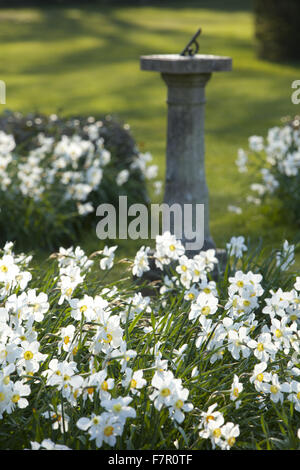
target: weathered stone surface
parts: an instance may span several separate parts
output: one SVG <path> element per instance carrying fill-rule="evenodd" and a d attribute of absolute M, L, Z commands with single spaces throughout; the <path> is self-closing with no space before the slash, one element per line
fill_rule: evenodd
<path fill-rule="evenodd" d="M 209 231 L 209 205 L 208 190 L 205 175 L 204 157 L 205 153 L 204 132 L 205 96 L 205 86 L 212 74 L 190 74 L 184 75 L 163 73 L 162 77 L 168 87 L 168 95 L 167 99 L 168 107 L 167 130 L 166 169 L 164 202 L 170 205 L 178 202 L 183 208 L 183 204 L 190 204 L 194 207 L 198 204 L 204 204 L 204 231 L 205 249 L 215 247 Z M 184 245 L 186 241 L 183 234 L 182 241 Z"/>
<path fill-rule="evenodd" d="M 232 59 L 228 57 L 223 57 L 211 55 L 204 55 L 184 56 L 173 54 L 169 55 L 160 55 L 142 56 L 140 60 L 141 70 L 160 72 L 163 80 L 167 86 L 167 139 L 166 162 L 166 172 L 164 202 L 170 206 L 174 204 L 180 204 L 183 210 L 184 204 L 191 204 L 195 206 L 199 204 L 204 204 L 204 242 L 203 251 L 216 246 L 210 234 L 209 223 L 209 197 L 205 174 L 205 152 L 204 133 L 205 111 L 205 87 L 213 72 L 232 70 Z M 185 246 L 187 241 L 183 234 L 181 241 Z M 197 253 L 192 251 L 187 253 L 188 256 L 193 256 Z M 173 228 L 171 223 L 171 233 L 174 233 Z M 182 231 L 184 235 L 184 226 Z"/>
<path fill-rule="evenodd" d="M 140 61 L 142 71 L 143 70 L 161 72 L 175 74 L 191 74 L 210 73 L 220 71 L 232 71 L 232 60 L 230 57 L 226 57 L 211 55 L 203 55 L 199 54 L 192 56 L 182 56 L 178 54 L 171 54 L 169 55 L 159 55 L 141 56 Z"/>

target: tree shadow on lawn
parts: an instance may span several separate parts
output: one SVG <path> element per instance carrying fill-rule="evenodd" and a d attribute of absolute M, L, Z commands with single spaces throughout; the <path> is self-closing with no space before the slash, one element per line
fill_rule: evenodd
<path fill-rule="evenodd" d="M 112 7 L 99 8 L 95 9 L 89 6 L 79 8 L 75 10 L 48 6 L 43 8 L 37 8 L 33 11 L 39 13 L 37 17 L 18 20 L 18 14 L 16 10 L 16 18 L 12 17 L 1 19 L 1 8 L 0 12 L 0 19 L 1 29 L 5 43 L 14 42 L 33 42 L 38 41 L 42 43 L 63 40 L 67 38 L 74 39 L 83 36 L 106 40 L 105 47 L 109 61 L 124 61 L 122 52 L 125 52 L 125 60 L 130 57 L 134 58 L 145 50 L 145 53 L 179 53 L 190 38 L 187 33 L 176 28 L 170 28 L 168 22 L 168 28 L 150 26 L 144 23 L 141 25 L 133 21 L 127 21 L 116 16 L 116 9 Z M 147 32 L 162 37 L 159 52 L 154 45 L 150 52 L 149 46 L 129 39 L 133 30 L 142 35 Z M 201 44 L 208 53 L 212 53 L 209 41 L 209 35 L 207 32 L 201 39 Z M 220 44 L 225 43 L 220 37 Z M 216 41 L 212 37 L 214 46 Z M 186 8 L 185 2 L 182 8 Z M 201 12 L 198 19 L 201 20 Z M 123 8 L 118 8 L 119 12 Z"/>
<path fill-rule="evenodd" d="M 136 77 L 142 82 L 139 90 L 145 98 L 148 88 L 143 92 L 142 86 L 151 84 L 151 80 L 155 83 L 154 74 L 149 74 L 149 80 L 141 79 L 142 75 L 147 75 L 139 70 L 139 56 L 160 52 L 165 53 L 173 52 L 169 49 L 167 38 L 175 49 L 178 42 L 178 52 L 186 42 L 186 34 L 175 29 L 165 30 L 161 28 L 148 28 L 149 33 L 162 37 L 160 49 L 153 47 L 143 41 L 143 35 L 148 27 L 140 26 L 114 17 L 114 10 L 110 9 L 106 12 L 108 22 L 112 27 L 112 32 L 101 29 L 101 25 L 94 26 L 86 24 L 78 19 L 69 18 L 64 10 L 59 10 L 60 15 L 56 15 L 56 10 L 48 9 L 42 10 L 42 21 L 38 28 L 32 28 L 27 25 L 25 33 L 23 27 L 14 33 L 10 40 L 20 42 L 30 41 L 45 44 L 45 57 L 33 64 L 28 61 L 17 65 L 19 74 L 45 75 L 61 77 L 65 73 L 80 71 L 97 75 L 102 73 L 101 68 L 107 66 L 120 64 L 125 67 L 127 62 L 132 71 L 132 62 L 136 62 Z M 55 42 L 60 39 L 70 39 L 91 38 L 96 45 L 83 46 L 76 49 L 77 42 L 74 46 L 74 50 L 68 47 L 64 50 L 59 49 L 55 56 Z M 216 42 L 223 42 L 218 38 L 212 35 L 207 35 L 203 41 L 203 47 L 208 53 L 213 52 Z M 136 90 L 120 78 L 120 90 L 114 89 L 114 93 L 127 92 L 132 96 L 136 95 Z M 233 38 L 230 41 L 231 47 L 237 48 L 252 49 L 246 41 Z M 129 33 L 133 29 L 140 39 L 139 43 Z M 53 40 L 53 49 L 47 49 Z M 55 34 L 53 34 L 53 24 L 55 24 Z M 111 80 L 108 74 L 107 81 Z M 108 68 L 105 73 L 110 73 Z"/>
<path fill-rule="evenodd" d="M 175 28 L 166 30 L 161 27 L 153 28 L 138 25 L 116 17 L 114 8 L 97 9 L 90 23 L 86 21 L 86 17 L 70 17 L 67 10 L 50 9 L 39 9 L 42 19 L 40 23 L 27 23 L 9 36 L 8 41 L 15 42 L 37 41 L 45 45 L 45 59 L 38 66 L 25 64 L 20 72 L 30 74 L 60 75 L 75 70 L 92 71 L 96 80 L 102 74 L 101 67 L 120 63 L 120 79 L 112 87 L 110 91 L 123 102 L 123 110 L 120 115 L 127 113 L 126 119 L 142 119 L 153 120 L 158 116 L 166 120 L 166 106 L 164 101 L 153 101 L 153 90 L 159 88 L 161 96 L 165 96 L 166 90 L 158 74 L 148 74 L 139 70 L 139 56 L 148 54 L 173 52 L 169 47 L 180 50 L 187 41 L 186 33 Z M 285 94 L 279 94 L 280 90 L 286 90 L 287 76 L 276 76 L 276 94 L 268 96 L 268 84 L 272 83 L 272 69 L 261 71 L 243 67 L 239 69 L 233 57 L 234 68 L 232 73 L 222 75 L 218 83 L 214 76 L 207 92 L 208 99 L 207 106 L 206 131 L 208 139 L 222 139 L 227 142 L 256 133 L 265 134 L 267 123 L 278 121 L 283 113 L 289 91 Z M 228 50 L 250 55 L 254 47 L 249 39 L 230 37 L 227 42 L 223 42 L 221 37 L 208 34 L 203 37 L 202 47 L 208 53 L 216 52 L 216 45 L 221 45 L 217 52 L 226 54 Z M 99 42 L 99 46 L 92 45 L 83 50 L 69 49 L 61 52 L 48 63 L 47 48 L 50 43 L 68 38 L 74 40 L 81 37 L 87 37 Z M 68 111 L 74 104 L 74 99 L 85 99 L 85 109 L 90 106 L 92 114 L 97 107 L 99 113 L 99 101 L 93 110 L 94 94 L 100 94 L 102 89 L 97 90 L 97 85 L 93 90 L 85 89 L 83 81 L 81 98 L 74 96 L 71 82 L 63 98 L 63 108 Z M 253 235 L 258 228 L 275 240 L 282 239 L 282 230 L 271 229 L 266 218 L 266 223 L 261 225 L 257 220 L 251 228 Z M 212 207 L 219 204 L 221 208 L 227 207 L 227 203 L 235 204 L 229 198 L 213 194 L 213 189 L 209 189 L 212 195 Z M 143 40 L 144 32 L 162 37 L 161 45 L 150 47 L 148 42 Z M 134 73 L 130 72 L 125 80 L 121 69 L 128 62 L 132 68 L 132 61 L 137 61 Z M 219 223 L 213 214 L 212 225 L 224 234 L 224 223 L 221 216 Z M 95 14 L 103 14 L 102 23 L 107 19 L 109 27 L 101 29 L 101 23 L 96 21 Z M 263 98 L 263 92 L 256 98 L 255 87 L 265 87 L 267 100 Z M 130 78 L 136 73 L 137 79 L 135 83 L 130 82 Z M 132 29 L 142 40 L 137 43 Z M 228 224 L 232 225 L 233 216 L 229 213 Z M 247 217 L 239 219 L 248 227 Z M 83 13 L 94 10 L 89 8 L 78 10 Z M 109 112 L 119 113 L 119 109 L 115 108 Z M 230 235 L 232 226 L 225 232 Z M 238 86 L 244 81 L 244 87 Z M 251 91 L 251 83 L 255 88 Z M 242 222 L 240 229 L 244 226 Z"/>
<path fill-rule="evenodd" d="M 43 9 L 41 18 L 38 23 L 16 25 L 13 34 L 6 34 L 4 25 L 2 29 L 3 43 L 34 43 L 45 44 L 45 57 L 35 66 L 27 63 L 19 71 L 26 73 L 40 73 L 57 74 L 63 71 L 100 65 L 136 61 L 139 66 L 139 56 L 156 53 L 169 53 L 167 38 L 172 43 L 172 38 L 176 39 L 175 44 L 178 43 L 178 54 L 189 38 L 183 31 L 173 30 L 165 30 L 161 28 L 149 28 L 114 18 L 113 11 L 108 10 L 105 15 L 110 26 L 107 30 L 101 28 L 101 23 L 97 25 L 87 25 L 84 18 L 69 18 L 65 10 L 59 10 L 59 15 L 53 10 Z M 58 41 L 83 39 L 86 38 L 91 39 L 96 45 L 82 47 L 82 50 L 78 50 L 78 44 L 74 42 L 74 50 L 70 46 L 66 52 L 62 52 L 57 48 L 57 60 L 49 60 L 49 49 L 52 55 Z M 161 46 L 159 51 L 143 42 L 143 35 L 148 32 L 161 38 Z M 140 38 L 138 43 L 132 35 L 133 31 Z M 53 43 L 53 50 L 47 48 Z"/>
<path fill-rule="evenodd" d="M 209 9 L 228 12 L 233 11 L 252 11 L 253 5 L 252 0 L 185 0 L 184 2 L 181 0 L 164 0 L 163 2 L 160 0 L 88 0 L 85 4 L 85 8 L 120 8 L 137 7 L 142 8 L 146 7 L 163 8 L 170 8 L 183 9 L 190 8 Z M 2 0 L 0 7 L 0 11 L 2 9 L 34 8 L 40 7 L 40 0 Z M 47 5 L 47 8 L 73 8 L 82 7 L 82 0 L 53 0 L 51 5 Z"/>
<path fill-rule="evenodd" d="M 295 115 L 297 110 L 291 101 L 291 86 L 293 74 L 287 75 L 277 75 L 275 78 L 273 70 L 261 72 L 250 68 L 246 70 L 234 70 L 229 77 L 224 78 L 207 89 L 206 124 L 206 136 L 213 135 L 217 132 L 219 137 L 227 141 L 231 141 L 237 136 L 239 140 L 242 136 L 248 137 L 254 133 L 259 135 L 266 136 L 269 127 L 275 125 L 281 125 L 280 119 L 287 115 Z M 249 143 L 245 140 L 245 147 Z"/>

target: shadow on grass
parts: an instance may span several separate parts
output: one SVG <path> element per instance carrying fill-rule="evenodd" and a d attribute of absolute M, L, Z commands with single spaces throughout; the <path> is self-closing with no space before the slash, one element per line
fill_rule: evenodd
<path fill-rule="evenodd" d="M 163 2 L 160 0 L 87 0 L 85 4 L 84 8 L 106 8 L 121 7 L 125 8 L 132 7 L 140 7 L 171 8 L 173 7 L 177 9 L 190 8 L 199 8 L 216 10 L 229 12 L 232 11 L 252 11 L 253 7 L 253 1 L 251 0 L 197 0 L 185 0 L 184 2 L 181 0 L 164 0 Z M 1 9 L 12 8 L 24 8 L 40 7 L 40 0 L 2 0 L 0 7 Z M 82 0 L 52 0 L 51 5 L 47 6 L 47 8 L 72 8 L 82 6 Z"/>
<path fill-rule="evenodd" d="M 73 114 L 74 108 L 88 110 L 90 114 L 107 112 L 143 126 L 144 135 L 149 135 L 154 145 L 165 132 L 165 128 L 166 108 L 165 102 L 166 90 L 158 74 L 139 71 L 139 55 L 179 52 L 189 39 L 189 33 L 172 26 L 171 21 L 167 24 L 160 22 L 156 25 L 138 24 L 133 16 L 126 20 L 116 13 L 129 5 L 100 3 L 95 7 L 88 3 L 83 7 L 73 2 L 67 2 L 68 7 L 74 6 L 75 10 L 68 8 L 37 8 L 35 18 L 21 21 L 14 17 L 14 9 L 8 19 L 0 14 L 0 40 L 9 47 L 15 45 L 21 62 L 7 66 L 3 61 L 2 70 L 30 79 L 24 84 L 17 80 L 10 84 L 9 90 L 12 96 L 37 86 L 46 93 L 61 98 L 64 115 Z M 285 226 L 270 223 L 267 219 L 262 223 L 261 216 L 253 214 L 252 223 L 249 214 L 239 219 L 232 215 L 221 215 L 222 208 L 234 203 L 229 196 L 223 197 L 235 183 L 228 178 L 230 161 L 225 162 L 222 153 L 224 149 L 232 164 L 235 157 L 229 155 L 236 142 L 246 138 L 253 133 L 264 133 L 270 123 L 275 124 L 292 106 L 287 104 L 290 97 L 289 80 L 294 72 L 276 74 L 276 68 L 253 60 L 253 41 L 247 36 L 240 37 L 233 34 L 226 38 L 218 34 L 215 27 L 215 34 L 206 33 L 201 40 L 201 49 L 207 53 L 233 54 L 233 72 L 229 74 L 215 74 L 207 91 L 206 137 L 210 144 L 216 141 L 216 155 L 207 159 L 210 174 L 214 176 L 216 164 L 220 164 L 225 171 L 221 181 L 226 185 L 221 196 L 219 188 L 210 187 L 212 198 L 212 226 L 218 240 L 224 240 L 246 228 L 254 235 L 262 231 L 274 242 L 283 236 Z M 224 12 L 250 11 L 250 2 L 232 1 L 200 0 L 196 2 L 143 2 L 140 6 L 169 9 L 199 8 L 199 21 L 201 17 L 200 8 Z M 90 237 L 85 234 L 80 242 L 87 246 L 99 245 L 93 232 Z M 107 82 L 107 101 L 112 109 L 103 109 L 101 99 L 102 86 Z M 45 53 L 39 57 L 33 49 L 28 61 L 23 60 L 31 46 L 41 46 L 37 54 L 45 47 Z M 32 94 L 30 104 L 38 111 L 36 103 L 45 102 Z M 83 72 L 74 78 L 80 83 L 71 82 L 68 72 Z M 126 251 L 136 249 L 136 244 L 129 243 L 120 249 Z M 120 73 L 119 79 L 104 73 L 114 75 Z M 234 53 L 240 66 L 236 65 Z M 198 23 L 197 11 L 194 19 Z M 56 79 L 61 80 L 58 84 L 54 83 Z M 224 141 L 230 148 L 225 148 Z M 26 46 L 23 53 L 22 45 Z"/>

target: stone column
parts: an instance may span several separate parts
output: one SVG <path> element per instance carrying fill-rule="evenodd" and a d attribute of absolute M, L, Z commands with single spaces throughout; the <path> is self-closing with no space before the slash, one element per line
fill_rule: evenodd
<path fill-rule="evenodd" d="M 176 203 L 181 205 L 188 204 L 204 204 L 204 241 L 203 250 L 216 247 L 210 234 L 209 223 L 209 197 L 205 174 L 205 153 L 204 134 L 205 112 L 205 87 L 213 72 L 220 71 L 230 71 L 232 67 L 232 58 L 207 55 L 184 56 L 178 55 L 160 55 L 156 56 L 141 56 L 141 69 L 160 72 L 162 78 L 167 86 L 167 137 L 165 189 L 164 202 L 169 205 Z M 182 236 L 182 241 L 185 245 L 186 241 Z M 187 254 L 193 256 L 195 251 Z"/>
<path fill-rule="evenodd" d="M 215 246 L 209 232 L 209 207 L 208 190 L 205 177 L 204 160 L 205 151 L 204 136 L 205 94 L 205 86 L 212 74 L 174 74 L 162 73 L 162 77 L 168 88 L 168 95 L 167 100 L 168 108 L 167 131 L 166 170 L 164 202 L 170 205 L 177 202 L 181 205 L 190 204 L 194 207 L 198 204 L 204 204 L 204 250 Z M 185 243 L 184 230 L 182 242 Z"/>

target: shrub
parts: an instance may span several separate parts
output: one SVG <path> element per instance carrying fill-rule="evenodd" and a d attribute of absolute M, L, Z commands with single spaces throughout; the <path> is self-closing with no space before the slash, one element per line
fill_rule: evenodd
<path fill-rule="evenodd" d="M 300 38 L 299 20 L 300 14 L 300 4 L 298 0 L 255 0 L 254 4 L 255 22 L 255 33 L 257 40 L 257 47 L 259 57 L 270 60 L 300 60 L 300 48 L 299 50 Z"/>
<path fill-rule="evenodd" d="M 256 204 L 261 204 L 262 201 L 267 202 L 273 198 L 276 198 L 282 206 L 285 218 L 298 225 L 300 222 L 300 120 L 298 116 L 291 120 L 283 119 L 283 124 L 269 129 L 266 138 L 254 135 L 249 138 L 249 149 L 245 151 L 239 148 L 238 157 L 236 161 L 239 171 L 243 173 L 251 170 L 255 178 L 258 173 L 259 180 L 251 184 L 251 189 L 256 196 L 248 195 L 247 200 Z"/>
<path fill-rule="evenodd" d="M 47 116 L 36 114 L 23 115 L 19 113 L 5 112 L 0 119 L 1 199 L 0 226 L 1 240 L 17 240 L 20 246 L 57 248 L 60 244 L 71 243 L 87 228 L 92 229 L 95 224 L 94 210 L 99 204 L 107 202 L 116 205 L 119 195 L 127 195 L 129 204 L 139 202 L 146 204 L 149 202 L 145 180 L 156 176 L 156 166 L 148 164 L 152 157 L 149 153 L 140 153 L 127 125 L 123 126 L 108 116 L 104 119 L 86 118 L 60 118 L 55 115 Z"/>
<path fill-rule="evenodd" d="M 300 280 L 290 269 L 294 262 L 294 246 L 287 244 L 266 258 L 261 247 L 251 248 L 242 237 L 232 238 L 227 246 L 228 260 L 225 272 L 215 282 L 211 278 L 212 269 L 218 265 L 214 250 L 202 251 L 192 259 L 187 259 L 181 243 L 167 232 L 157 239 L 154 260 L 161 273 L 161 282 L 152 287 L 158 292 L 151 297 L 144 297 L 128 279 L 129 273 L 142 277 L 149 267 L 149 248 L 142 247 L 123 273 L 128 278 L 106 285 L 105 275 L 114 265 L 115 247 L 87 256 L 79 247 L 60 250 L 47 261 L 46 267 L 30 268 L 30 257 L 14 254 L 12 243 L 5 244 L 0 256 L 0 294 L 1 300 L 0 323 L 0 411 L 1 427 L 0 448 L 5 449 L 39 449 L 44 448 L 150 450 L 161 449 L 299 449 L 298 437 L 300 404 L 299 359 Z M 99 258 L 103 276 L 99 276 Z"/>

